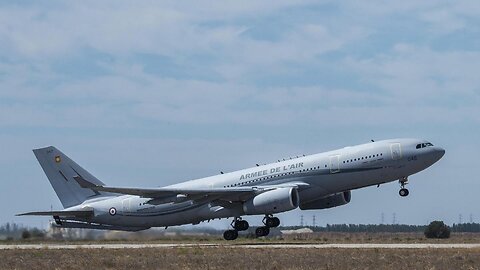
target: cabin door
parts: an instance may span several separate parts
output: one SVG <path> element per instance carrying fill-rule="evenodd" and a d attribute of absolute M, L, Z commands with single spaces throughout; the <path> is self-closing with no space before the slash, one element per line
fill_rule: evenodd
<path fill-rule="evenodd" d="M 392 158 L 394 160 L 398 160 L 402 158 L 401 144 L 399 143 L 394 143 L 390 145 Z"/>
<path fill-rule="evenodd" d="M 124 199 L 122 202 L 123 210 L 124 214 L 126 212 L 130 212 L 131 210 L 131 199 Z"/>
<path fill-rule="evenodd" d="M 336 156 L 330 156 L 330 171 L 333 175 L 333 173 L 338 173 L 340 171 L 339 164 L 340 156 L 338 155 L 334 155 Z"/>

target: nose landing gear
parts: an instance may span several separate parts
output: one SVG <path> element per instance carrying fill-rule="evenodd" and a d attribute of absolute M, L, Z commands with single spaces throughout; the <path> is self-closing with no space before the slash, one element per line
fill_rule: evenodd
<path fill-rule="evenodd" d="M 399 179 L 399 182 L 401 186 L 401 189 L 399 190 L 399 194 L 401 197 L 405 197 L 409 195 L 409 190 L 406 188 L 405 187 L 406 184 L 408 184 L 408 178 L 406 177 L 402 177 L 404 178 Z"/>

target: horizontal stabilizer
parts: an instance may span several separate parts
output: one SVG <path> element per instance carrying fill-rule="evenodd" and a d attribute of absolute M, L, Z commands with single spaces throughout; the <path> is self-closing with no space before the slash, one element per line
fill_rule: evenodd
<path fill-rule="evenodd" d="M 19 214 L 16 215 L 19 216 L 25 216 L 29 215 L 42 216 L 49 216 L 70 217 L 79 217 L 84 218 L 93 216 L 94 213 L 93 210 L 77 210 L 73 211 L 49 211 L 31 212 Z"/>
<path fill-rule="evenodd" d="M 52 223 L 52 226 L 59 228 L 74 228 L 87 229 L 108 230 L 130 231 L 132 232 L 144 230 L 151 228 L 149 227 L 131 227 L 121 226 L 109 225 L 92 223 L 82 222 L 70 221 L 66 221 L 62 220 L 61 223 L 62 224 Z"/>

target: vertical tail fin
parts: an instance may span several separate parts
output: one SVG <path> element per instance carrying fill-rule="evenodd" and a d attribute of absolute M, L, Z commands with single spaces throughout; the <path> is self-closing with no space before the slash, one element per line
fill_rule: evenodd
<path fill-rule="evenodd" d="M 105 185 L 100 181 L 60 151 L 51 145 L 50 147 L 32 150 L 49 180 L 64 208 L 66 208 L 80 204 L 90 198 L 101 195 L 101 193 L 90 189 L 82 188 L 74 178 L 75 177 L 80 177 L 89 181 L 97 185 Z"/>

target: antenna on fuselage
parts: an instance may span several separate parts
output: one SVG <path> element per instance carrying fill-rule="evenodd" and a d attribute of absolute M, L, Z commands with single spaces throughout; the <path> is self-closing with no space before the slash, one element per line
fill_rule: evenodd
<path fill-rule="evenodd" d="M 224 172 L 222 171 L 219 172 L 222 174 L 224 174 Z"/>
<path fill-rule="evenodd" d="M 372 138 L 371 141 L 371 142 L 375 142 Z"/>
<path fill-rule="evenodd" d="M 260 164 L 256 164 L 257 168 L 259 165 Z"/>

